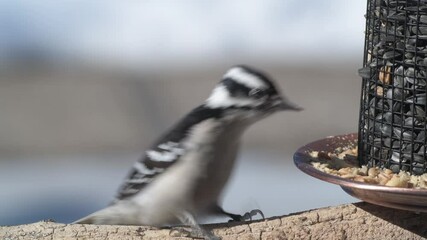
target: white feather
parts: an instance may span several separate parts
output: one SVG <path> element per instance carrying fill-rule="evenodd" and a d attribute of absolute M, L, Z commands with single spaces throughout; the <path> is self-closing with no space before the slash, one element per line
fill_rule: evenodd
<path fill-rule="evenodd" d="M 237 82 L 246 86 L 252 89 L 253 88 L 265 89 L 269 87 L 260 79 L 256 76 L 252 74 L 245 72 L 242 68 L 238 67 L 235 67 L 226 72 L 227 73 L 223 76 L 224 80 L 226 78 L 230 78 Z"/>
<path fill-rule="evenodd" d="M 218 85 L 213 91 L 210 96 L 206 101 L 206 106 L 210 107 L 211 108 L 216 108 L 234 106 L 254 106 L 255 102 L 251 99 L 247 98 L 234 98 L 230 96 L 229 92 L 225 86 L 221 85 Z"/>
<path fill-rule="evenodd" d="M 147 156 L 151 159 L 155 161 L 164 162 L 171 162 L 175 160 L 177 155 L 175 152 L 169 152 L 171 151 L 163 152 L 159 152 L 152 150 L 148 150 L 150 151 L 146 151 Z"/>

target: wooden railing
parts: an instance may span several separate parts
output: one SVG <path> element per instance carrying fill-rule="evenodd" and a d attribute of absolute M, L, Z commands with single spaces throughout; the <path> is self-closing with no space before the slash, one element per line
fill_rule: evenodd
<path fill-rule="evenodd" d="M 278 217 L 274 217 L 263 220 L 250 222 L 217 224 L 204 226 L 205 229 L 209 230 L 221 239 L 329 239 L 400 239 L 427 239 L 427 214 L 405 211 L 382 207 L 366 203 L 355 203 L 306 211 Z M 190 236 L 185 235 L 185 228 L 178 227 L 171 229 L 160 229 L 142 226 L 116 226 L 74 225 L 49 222 L 38 222 L 32 224 L 0 227 L 0 239 L 79 239 L 178 239 L 195 239 Z"/>

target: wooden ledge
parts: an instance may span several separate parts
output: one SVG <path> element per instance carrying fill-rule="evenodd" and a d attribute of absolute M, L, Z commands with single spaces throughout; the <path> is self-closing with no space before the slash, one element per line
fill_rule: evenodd
<path fill-rule="evenodd" d="M 427 239 L 427 214 L 423 213 L 419 214 L 411 212 L 387 208 L 365 203 L 355 203 L 306 211 L 278 217 L 274 217 L 260 221 L 237 223 L 229 223 L 206 225 L 203 227 L 210 230 L 217 236 L 229 240 L 242 239 Z M 72 225 L 44 221 L 30 224 L 14 226 L 0 226 L 0 239 L 14 240 L 19 239 L 40 239 L 44 240 L 59 239 L 67 240 L 72 239 L 121 239 L 125 240 L 132 239 L 193 239 L 189 237 L 174 237 L 172 229 L 160 229 L 142 226 L 112 226 L 82 225 L 78 224 Z"/>

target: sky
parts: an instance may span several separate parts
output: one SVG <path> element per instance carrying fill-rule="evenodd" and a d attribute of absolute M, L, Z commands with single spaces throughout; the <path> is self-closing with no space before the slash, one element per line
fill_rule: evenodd
<path fill-rule="evenodd" d="M 364 15 L 367 2 L 360 0 L 271 0 L 255 1 L 237 0 L 231 1 L 183 0 L 179 1 L 165 0 L 138 1 L 134 0 L 117 1 L 105 0 L 70 0 L 66 1 L 44 0 L 33 1 L 27 0 L 0 0 L 0 53 L 6 60 L 28 52 L 42 54 L 59 58 L 78 58 L 127 63 L 158 63 L 166 61 L 179 62 L 183 60 L 194 62 L 238 56 L 260 56 L 271 58 L 288 55 L 287 61 L 302 61 L 313 58 L 326 58 L 347 57 L 361 52 L 363 47 Z"/>

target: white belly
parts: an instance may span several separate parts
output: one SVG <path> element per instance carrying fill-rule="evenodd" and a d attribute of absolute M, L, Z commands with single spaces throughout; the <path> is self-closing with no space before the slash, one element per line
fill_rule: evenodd
<path fill-rule="evenodd" d="M 159 225 L 176 220 L 176 214 L 183 210 L 196 214 L 217 203 L 218 198 L 231 173 L 235 161 L 241 135 L 245 126 L 236 127 L 229 124 L 225 127 L 216 121 L 208 120 L 202 122 L 200 127 L 190 133 L 190 142 L 196 145 L 188 147 L 190 150 L 175 164 L 166 171 L 160 175 L 149 185 L 131 200 L 140 206 L 140 224 Z"/>

